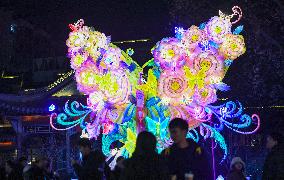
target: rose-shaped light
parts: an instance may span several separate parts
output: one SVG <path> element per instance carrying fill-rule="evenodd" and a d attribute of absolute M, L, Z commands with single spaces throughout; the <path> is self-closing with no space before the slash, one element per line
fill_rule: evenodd
<path fill-rule="evenodd" d="M 74 31 L 69 34 L 69 38 L 67 39 L 66 43 L 69 48 L 69 52 L 71 52 L 71 57 L 77 55 L 78 51 L 82 51 L 78 53 L 82 54 L 80 55 L 85 54 L 85 56 L 91 56 L 94 61 L 96 61 L 102 54 L 102 49 L 107 50 L 108 48 L 108 43 L 107 38 L 104 34 L 94 30 L 88 27 L 84 26 L 84 27 L 79 29 L 78 31 Z"/>
<path fill-rule="evenodd" d="M 193 25 L 189 29 L 184 32 L 182 37 L 181 42 L 185 47 L 191 49 L 195 49 L 195 48 L 198 44 L 200 42 L 204 40 L 205 40 L 206 36 L 204 31 L 199 29 L 198 27 Z"/>
<path fill-rule="evenodd" d="M 122 56 L 121 51 L 119 48 L 115 48 L 112 47 L 108 48 L 108 49 L 103 56 L 102 62 L 103 66 L 104 66 L 109 69 L 115 69 L 119 68 L 120 63 L 121 59 Z"/>
<path fill-rule="evenodd" d="M 196 89 L 194 96 L 194 99 L 198 104 L 203 106 L 216 102 L 217 100 L 216 90 L 212 87 L 208 85 L 206 86 L 205 87 L 200 89 Z"/>
<path fill-rule="evenodd" d="M 86 45 L 86 50 L 89 54 L 96 61 L 101 54 L 102 56 L 101 49 L 108 49 L 108 45 L 107 38 L 104 33 L 101 33 L 97 31 L 90 31 L 90 37 L 87 42 Z"/>
<path fill-rule="evenodd" d="M 223 78 L 225 74 L 224 67 L 224 58 L 216 53 L 214 54 L 210 52 L 204 52 L 206 53 L 201 53 L 191 59 L 188 63 L 191 70 L 192 71 L 196 73 L 198 73 L 201 69 L 206 70 L 206 75 L 205 80 L 206 84 L 210 83 L 211 81 L 211 77 L 220 77 L 221 79 Z"/>
<path fill-rule="evenodd" d="M 165 38 L 158 42 L 156 46 L 153 50 L 152 53 L 156 62 L 163 68 L 166 69 L 177 68 L 181 68 L 185 61 L 186 52 L 183 46 L 179 40 L 175 38 Z"/>
<path fill-rule="evenodd" d="M 66 42 L 66 45 L 69 47 L 83 47 L 87 41 L 87 40 L 89 37 L 89 35 L 87 31 L 79 30 L 81 31 L 71 32 L 69 33 L 69 37 Z"/>
<path fill-rule="evenodd" d="M 96 79 L 97 76 L 98 78 L 99 71 L 98 71 L 96 66 L 93 62 L 87 61 L 85 62 L 84 62 L 80 68 L 76 70 L 75 74 L 77 85 L 78 90 L 86 94 L 89 94 L 94 91 L 98 89 L 98 85 Z"/>
<path fill-rule="evenodd" d="M 193 90 L 189 89 L 188 87 L 188 83 L 184 73 L 182 70 L 174 72 L 170 71 L 164 71 L 161 75 L 158 83 L 158 87 L 159 91 L 158 92 L 158 96 L 164 101 L 167 99 L 168 104 L 175 105 L 181 104 L 185 104 L 184 99 L 184 95 L 185 97 L 190 98 L 193 94 Z"/>
<path fill-rule="evenodd" d="M 230 59 L 233 60 L 240 56 L 241 55 L 245 53 L 246 49 L 243 36 L 241 35 L 226 34 L 224 42 L 221 45 L 219 51 L 224 55 L 226 59 Z"/>
<path fill-rule="evenodd" d="M 104 93 L 107 100 L 109 102 L 116 105 L 116 106 L 120 106 L 128 102 L 128 98 L 131 92 L 132 87 L 130 83 L 128 73 L 121 70 L 111 71 L 111 79 L 107 80 L 107 78 L 104 83 L 105 84 L 104 89 L 101 89 Z"/>
<path fill-rule="evenodd" d="M 71 68 L 75 70 L 81 67 L 81 66 L 87 58 L 86 54 L 75 53 L 77 54 L 73 56 L 72 56 L 70 61 L 71 65 Z"/>
<path fill-rule="evenodd" d="M 206 25 L 205 29 L 208 37 L 211 40 L 217 43 L 222 43 L 224 40 L 225 35 L 231 33 L 231 23 L 229 19 L 219 17 L 215 16 L 210 19 L 210 20 Z"/>

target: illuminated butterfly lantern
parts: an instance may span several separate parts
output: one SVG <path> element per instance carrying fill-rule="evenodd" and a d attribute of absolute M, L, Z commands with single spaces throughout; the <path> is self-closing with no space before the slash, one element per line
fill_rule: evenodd
<path fill-rule="evenodd" d="M 239 21 L 242 15 L 241 8 L 234 6 L 232 15 L 226 15 L 219 11 L 219 16 L 214 16 L 207 23 L 202 23 L 199 27 L 194 25 L 187 29 L 175 28 L 175 37 L 165 38 L 158 42 L 152 49 L 153 58 L 141 67 L 131 58 L 134 50 L 130 49 L 125 52 L 110 42 L 110 38 L 91 27 L 84 26 L 84 20 L 79 20 L 76 24 L 69 25 L 72 30 L 66 43 L 68 47 L 68 54 L 70 58 L 71 66 L 74 70 L 78 90 L 88 96 L 86 106 L 77 102 L 66 103 L 63 113 L 51 115 L 51 126 L 58 130 L 66 130 L 79 125 L 82 129 L 82 137 L 97 138 L 102 132 L 102 149 L 105 155 L 117 157 L 121 155 L 128 157 L 133 153 L 137 134 L 144 130 L 152 132 L 158 139 L 157 149 L 161 151 L 172 143 L 167 128 L 170 120 L 177 117 L 185 119 L 189 126 L 187 137 L 197 141 L 201 138 L 213 138 L 224 151 L 224 159 L 228 153 L 224 138 L 219 132 L 225 127 L 239 133 L 246 134 L 254 133 L 259 128 L 260 120 L 258 116 L 243 114 L 243 106 L 239 103 L 230 101 L 218 106 L 211 104 L 217 101 L 216 91 L 229 91 L 229 86 L 222 82 L 227 70 L 234 60 L 244 53 L 246 49 L 243 36 L 240 34 L 244 26 L 238 26 L 232 32 L 232 25 Z M 123 146 L 112 149 L 112 143 L 120 141 Z M 150 67 L 147 76 L 142 74 L 145 66 Z M 230 22 L 234 18 L 238 18 L 235 22 Z M 143 77 L 147 77 L 146 81 Z"/>

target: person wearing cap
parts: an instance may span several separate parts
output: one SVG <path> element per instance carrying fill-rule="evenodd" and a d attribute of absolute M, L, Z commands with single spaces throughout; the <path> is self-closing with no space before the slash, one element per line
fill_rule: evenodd
<path fill-rule="evenodd" d="M 262 180 L 283 180 L 284 178 L 284 158 L 283 139 L 284 139 L 282 134 L 277 132 L 271 132 L 267 137 L 266 147 L 269 151 L 264 164 L 263 171 Z"/>
<path fill-rule="evenodd" d="M 240 157 L 234 157 L 231 162 L 230 167 L 230 171 L 227 177 L 228 180 L 246 180 L 246 178 L 244 174 L 245 167 L 245 163 L 243 161 Z"/>

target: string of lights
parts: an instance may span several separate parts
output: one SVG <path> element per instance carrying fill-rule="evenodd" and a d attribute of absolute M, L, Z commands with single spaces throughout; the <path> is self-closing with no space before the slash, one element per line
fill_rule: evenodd
<path fill-rule="evenodd" d="M 264 109 L 271 108 L 269 109 L 276 108 L 284 108 L 284 105 L 266 105 L 262 106 L 247 106 L 243 108 L 246 109 Z M 218 100 L 224 101 L 228 100 L 228 98 L 218 98 Z"/>
<path fill-rule="evenodd" d="M 73 74 L 75 72 L 72 70 L 66 73 L 61 77 L 47 87 L 46 91 L 49 91 L 50 90 L 62 82 Z"/>
<path fill-rule="evenodd" d="M 280 109 L 284 108 L 284 105 L 276 105 L 274 106 L 256 106 L 248 107 L 244 107 L 244 109 L 264 109 L 271 108 L 269 109 L 276 108 L 282 108 Z"/>
<path fill-rule="evenodd" d="M 113 44 L 117 44 L 130 43 L 143 42 L 147 42 L 151 40 L 149 39 L 140 39 L 138 40 L 132 40 L 118 41 L 112 42 Z"/>

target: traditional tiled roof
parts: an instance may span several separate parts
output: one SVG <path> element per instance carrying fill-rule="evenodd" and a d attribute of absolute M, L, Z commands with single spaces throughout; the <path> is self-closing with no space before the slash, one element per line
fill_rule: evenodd
<path fill-rule="evenodd" d="M 20 92 L 17 94 L 12 94 L 0 93 L 0 113 L 7 115 L 23 115 L 44 114 L 48 114 L 49 112 L 48 106 L 53 103 L 59 104 L 57 106 L 63 107 L 65 102 L 69 99 L 77 98 L 76 100 L 84 99 L 84 96 L 77 91 L 75 82 L 73 80 L 74 71 L 70 71 L 49 85 L 45 87 L 33 90 L 28 90 Z"/>

